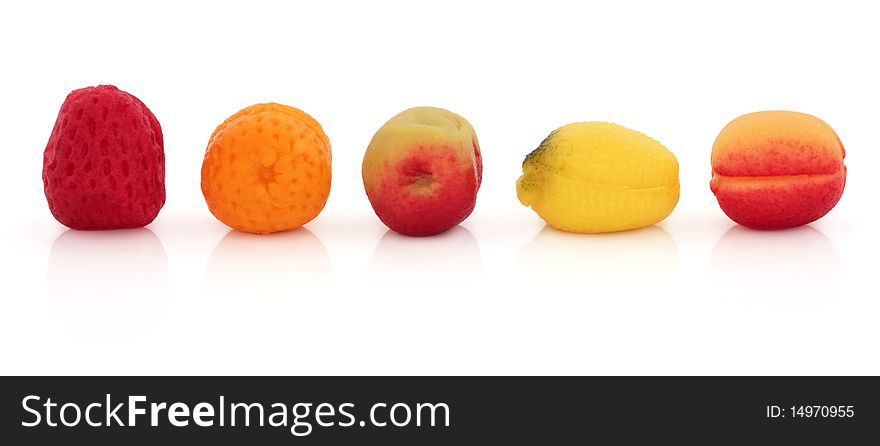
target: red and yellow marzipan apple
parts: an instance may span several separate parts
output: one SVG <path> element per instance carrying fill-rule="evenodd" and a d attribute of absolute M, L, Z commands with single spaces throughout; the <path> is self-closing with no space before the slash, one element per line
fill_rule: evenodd
<path fill-rule="evenodd" d="M 443 109 L 430 107 L 418 107 L 409 109 L 395 116 L 380 128 L 371 140 L 364 157 L 362 171 L 365 190 L 373 208 L 380 220 L 395 232 L 411 236 L 427 236 L 437 234 L 456 226 L 469 216 L 474 208 L 482 176 L 482 158 L 477 138 L 471 125 L 461 116 Z"/>
<path fill-rule="evenodd" d="M 757 229 L 783 229 L 807 224 L 821 218 L 834 207 L 842 195 L 846 179 L 845 150 L 835 131 L 823 121 L 811 115 L 787 111 L 767 111 L 743 115 L 729 123 L 721 132 L 714 143 L 711 157 L 712 175 L 710 186 L 724 212 L 733 220 L 741 225 Z"/>

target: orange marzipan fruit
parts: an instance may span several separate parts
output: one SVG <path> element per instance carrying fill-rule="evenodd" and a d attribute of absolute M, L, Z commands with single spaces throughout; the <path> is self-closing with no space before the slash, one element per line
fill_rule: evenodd
<path fill-rule="evenodd" d="M 316 120 L 301 110 L 280 104 L 267 103 L 253 105 L 236 113 L 216 128 L 209 141 L 202 167 L 201 187 L 209 209 L 217 219 L 234 229 L 250 233 L 265 234 L 298 228 L 312 220 L 321 212 L 328 198 L 331 182 L 331 153 L 329 140 Z"/>

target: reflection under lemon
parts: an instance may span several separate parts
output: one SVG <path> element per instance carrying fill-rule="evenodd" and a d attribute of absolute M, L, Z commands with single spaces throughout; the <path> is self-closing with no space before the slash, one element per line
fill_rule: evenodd
<path fill-rule="evenodd" d="M 535 238 L 519 250 L 517 258 L 520 279 L 523 285 L 538 288 L 561 288 L 578 292 L 594 289 L 611 289 L 623 287 L 670 287 L 678 284 L 678 252 L 676 243 L 672 236 L 659 226 L 651 226 L 635 230 L 598 234 L 577 234 L 560 231 L 546 225 Z"/>

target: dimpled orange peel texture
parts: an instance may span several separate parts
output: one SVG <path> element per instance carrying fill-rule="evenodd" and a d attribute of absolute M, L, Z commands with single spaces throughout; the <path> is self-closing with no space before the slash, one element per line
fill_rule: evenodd
<path fill-rule="evenodd" d="M 835 131 L 823 121 L 811 115 L 788 111 L 767 111 L 747 114 L 732 121 L 720 132 L 713 146 L 711 159 L 712 173 L 710 187 L 723 211 L 735 222 L 756 229 L 782 229 L 803 225 L 821 218 L 835 206 L 843 193 L 847 172 L 844 163 L 845 150 Z"/>
<path fill-rule="evenodd" d="M 301 110 L 280 104 L 267 103 L 250 106 L 233 115 L 216 128 L 209 141 L 202 167 L 201 187 L 209 209 L 217 219 L 234 229 L 250 233 L 265 234 L 294 229 L 308 223 L 320 213 L 328 198 L 331 182 L 331 153 L 329 140 L 316 120 Z"/>

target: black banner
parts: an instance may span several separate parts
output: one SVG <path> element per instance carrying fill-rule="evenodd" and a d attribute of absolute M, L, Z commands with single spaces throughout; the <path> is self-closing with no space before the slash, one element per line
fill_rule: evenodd
<path fill-rule="evenodd" d="M 751 444 L 877 444 L 880 427 L 880 378 L 866 377 L 80 377 L 3 377 L 2 382 L 2 444 L 159 444 L 191 444 L 334 444 L 586 444 L 728 444 L 735 441 Z"/>

